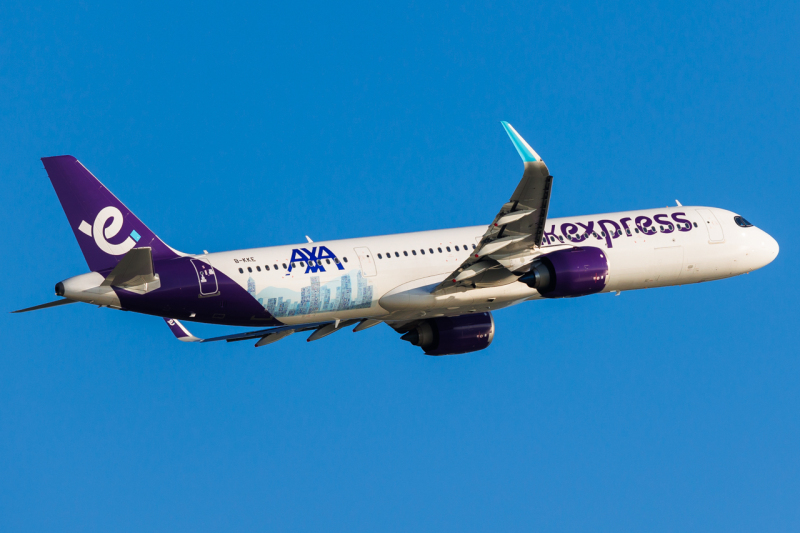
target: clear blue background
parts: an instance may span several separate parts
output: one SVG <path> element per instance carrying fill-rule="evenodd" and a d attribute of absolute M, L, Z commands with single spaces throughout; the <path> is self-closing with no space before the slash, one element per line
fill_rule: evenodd
<path fill-rule="evenodd" d="M 496 340 L 485 352 L 429 359 L 384 325 L 356 335 L 347 331 L 308 345 L 301 334 L 261 350 L 247 343 L 194 346 L 176 342 L 160 319 L 80 305 L 23 315 L 0 314 L 0 531 L 797 531 L 800 527 L 800 390 L 797 264 L 800 10 L 795 2 L 640 3 L 334 3 L 32 3 L 3 1 L 0 19 L 0 242 L 4 258 L 2 304 L 6 311 L 52 300 L 54 283 L 87 269 L 38 157 L 74 154 L 170 245 L 188 252 L 211 251 L 360 236 L 488 223 L 519 181 L 523 165 L 498 121 L 508 119 L 543 157 L 554 176 L 553 217 L 682 204 L 721 206 L 739 212 L 780 241 L 781 254 L 768 268 L 738 278 L 706 284 L 527 304 L 496 313 Z M 234 329 L 195 325 L 197 335 L 224 334 Z"/>

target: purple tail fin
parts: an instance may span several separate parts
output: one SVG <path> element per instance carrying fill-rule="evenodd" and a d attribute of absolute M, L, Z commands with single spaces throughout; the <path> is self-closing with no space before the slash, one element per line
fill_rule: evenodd
<path fill-rule="evenodd" d="M 93 272 L 113 268 L 128 251 L 135 247 L 151 247 L 153 260 L 179 257 L 178 253 L 165 244 L 106 188 L 73 156 L 61 156 L 41 158 L 46 170 L 89 267 Z"/>

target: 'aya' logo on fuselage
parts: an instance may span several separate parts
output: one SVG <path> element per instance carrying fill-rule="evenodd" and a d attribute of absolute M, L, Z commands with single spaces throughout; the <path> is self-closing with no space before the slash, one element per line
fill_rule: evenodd
<path fill-rule="evenodd" d="M 99 249 L 108 254 L 116 256 L 123 255 L 129 251 L 134 247 L 141 237 L 135 230 L 131 231 L 130 235 L 120 243 L 116 244 L 109 243 L 107 239 L 115 237 L 121 230 L 123 223 L 123 216 L 119 209 L 113 206 L 109 206 L 102 209 L 96 216 L 94 221 L 91 225 L 85 221 L 81 221 L 78 230 L 90 237 L 93 237 L 95 242 Z M 106 227 L 110 219 L 111 223 Z"/>
<path fill-rule="evenodd" d="M 307 248 L 293 249 L 288 270 L 290 273 L 297 263 L 304 263 L 306 267 L 305 273 L 326 272 L 324 262 L 331 264 L 335 264 L 339 270 L 344 270 L 344 267 L 336 256 L 325 245 L 308 249 Z"/>

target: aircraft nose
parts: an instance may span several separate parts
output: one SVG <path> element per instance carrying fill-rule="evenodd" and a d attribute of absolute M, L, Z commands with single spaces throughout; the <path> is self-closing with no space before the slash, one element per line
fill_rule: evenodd
<path fill-rule="evenodd" d="M 768 242 L 766 246 L 769 257 L 768 262 L 772 262 L 776 258 L 779 253 L 779 245 L 775 239 L 771 236 L 767 234 L 766 237 Z"/>
<path fill-rule="evenodd" d="M 779 245 L 775 239 L 767 233 L 762 231 L 763 235 L 761 240 L 759 253 L 762 264 L 764 266 L 772 262 L 777 256 L 779 252 Z"/>

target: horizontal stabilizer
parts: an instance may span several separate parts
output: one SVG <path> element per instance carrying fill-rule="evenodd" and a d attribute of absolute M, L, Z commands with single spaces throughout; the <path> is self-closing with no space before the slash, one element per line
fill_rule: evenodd
<path fill-rule="evenodd" d="M 132 248 L 127 252 L 102 283 L 100 287 L 118 287 L 141 293 L 145 293 L 160 287 L 160 281 L 154 273 L 152 254 L 152 249 L 148 247 Z"/>
<path fill-rule="evenodd" d="M 141 283 L 155 280 L 151 248 L 147 247 L 135 248 L 127 252 L 105 279 L 101 286 L 123 286 L 135 281 L 133 284 L 137 285 Z M 135 279 L 140 277 L 143 281 Z"/>
<path fill-rule="evenodd" d="M 75 300 L 64 299 L 55 301 L 15 311 L 12 311 L 12 313 L 20 313 L 32 311 L 64 305 L 73 303 L 77 303 Z"/>

